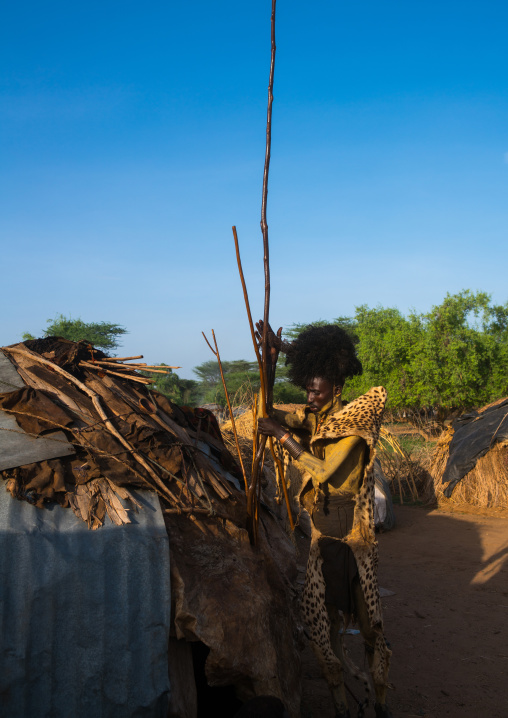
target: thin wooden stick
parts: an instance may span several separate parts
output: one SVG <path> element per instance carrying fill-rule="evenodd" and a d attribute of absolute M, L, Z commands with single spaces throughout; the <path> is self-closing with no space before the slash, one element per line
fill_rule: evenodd
<path fill-rule="evenodd" d="M 101 366 L 83 361 L 79 362 L 79 366 L 83 366 L 88 369 L 92 369 L 108 374 L 112 375 L 144 384 L 148 384 L 153 383 L 153 380 L 136 375 L 129 374 L 125 372 L 124 373 L 116 372 L 112 371 Z"/>
<path fill-rule="evenodd" d="M 263 365 L 256 339 L 248 295 L 240 256 L 239 245 L 236 227 L 232 227 L 233 232 L 237 261 L 244 297 L 254 350 L 258 364 L 260 376 L 261 404 L 260 410 L 263 417 L 267 417 L 266 406 L 266 394 L 265 375 L 263 369 Z M 248 492 L 247 501 L 247 512 L 252 526 L 249 526 L 249 532 L 254 540 L 255 534 L 255 516 L 257 512 L 253 509 L 253 505 L 256 494 L 256 487 L 259 471 L 259 464 L 261 456 L 264 452 L 266 444 L 267 437 L 262 436 L 258 444 L 258 434 L 255 430 L 253 445 L 253 458 L 251 476 L 251 484 Z"/>
<path fill-rule="evenodd" d="M 260 372 L 261 390 L 261 405 L 260 409 L 263 417 L 267 417 L 266 404 L 266 398 L 265 377 L 261 358 L 255 335 L 255 331 L 251 312 L 249 299 L 240 255 L 239 244 L 236 226 L 232 227 L 235 245 L 237 264 L 241 281 L 253 345 Z M 260 448 L 257 447 L 257 439 L 256 422 L 254 422 L 253 453 L 253 460 L 251 474 L 251 485 L 248 498 L 251 501 L 248 504 L 248 511 L 252 516 L 252 498 L 255 494 L 255 473 L 259 464 L 260 459 L 264 452 L 266 444 L 266 437 L 261 437 Z M 282 464 L 280 473 L 290 524 L 293 530 L 294 525 Z M 275 462 L 280 461 L 273 450 L 273 443 L 270 443 L 270 447 Z"/>
<path fill-rule="evenodd" d="M 139 365 L 140 370 L 141 369 L 145 368 L 149 368 L 169 370 L 183 368 L 180 366 L 166 365 L 162 364 L 164 365 Z M 128 364 L 124 365 L 127 366 L 131 366 L 138 367 L 138 365 Z"/>
<path fill-rule="evenodd" d="M 200 508 L 196 507 L 187 507 L 185 508 L 167 509 L 163 509 L 163 513 L 168 515 L 181 514 L 200 514 L 205 515 L 209 517 L 210 513 L 209 509 Z M 225 521 L 232 521 L 226 514 L 220 513 L 214 510 L 215 512 L 215 516 Z"/>
<path fill-rule="evenodd" d="M 138 356 L 122 357 L 112 357 L 108 358 L 108 361 L 118 362 L 123 361 L 138 359 L 141 359 L 145 357 L 142 355 L 136 355 Z"/>
<path fill-rule="evenodd" d="M 98 362 L 88 363 L 84 362 L 89 366 L 93 366 L 98 370 L 103 371 L 115 369 L 119 371 L 119 372 L 128 373 L 132 376 L 140 376 L 132 373 L 135 371 L 145 371 L 148 373 L 154 373 L 167 374 L 169 372 L 158 369 L 154 369 L 150 367 L 118 364 L 109 364 L 103 363 L 99 364 Z"/>
<path fill-rule="evenodd" d="M 130 368 L 130 365 L 125 365 L 121 363 L 112 363 L 95 360 L 87 363 L 97 367 L 97 369 L 103 367 L 120 371 L 134 371 L 135 367 Z M 88 360 L 81 360 L 86 362 Z"/>
<path fill-rule="evenodd" d="M 253 418 L 253 432 L 252 441 L 253 451 L 251 469 L 251 477 L 254 466 L 254 460 L 256 452 L 257 446 L 257 423 L 258 397 L 258 393 L 254 397 L 253 408 L 252 406 Z"/>
<path fill-rule="evenodd" d="M 276 47 L 275 40 L 275 20 L 276 0 L 272 0 L 271 27 L 271 55 L 268 96 L 265 156 L 260 224 L 263 237 L 265 288 L 263 323 L 262 342 L 262 364 L 261 373 L 264 390 L 262 397 L 262 408 L 263 416 L 267 416 L 269 408 L 268 404 L 270 400 L 269 393 L 268 338 L 270 291 L 269 247 L 268 236 L 268 226 L 266 216 L 269 170 L 271 151 L 271 128 L 274 72 Z M 260 468 L 260 462 L 264 454 L 267 438 L 262 436 L 254 459 L 253 472 L 249 497 L 250 504 L 256 498 L 256 485 L 259 480 Z M 257 523 L 258 513 L 256 505 L 256 510 L 250 514 L 254 516 L 254 538 L 257 534 Z"/>
<path fill-rule="evenodd" d="M 272 399 L 273 383 L 275 376 L 274 368 L 268 361 L 268 337 L 270 294 L 270 280 L 268 226 L 266 216 L 269 170 L 271 151 L 271 130 L 273 95 L 273 87 L 276 49 L 275 30 L 276 0 L 272 0 L 271 25 L 271 55 L 268 94 L 265 159 L 264 167 L 261 212 L 261 229 L 263 237 L 265 289 L 262 340 L 262 355 L 260 355 L 255 337 L 253 324 L 249 306 L 246 288 L 240 261 L 236 228 L 233 228 L 238 263 L 255 351 L 260 371 L 261 393 L 262 404 L 260 408 L 263 418 L 268 415 Z M 253 448 L 254 457 L 251 484 L 248 497 L 248 514 L 253 525 L 248 529 L 252 539 L 256 540 L 258 511 L 256 505 L 253 509 L 253 503 L 257 504 L 256 497 L 256 488 L 260 472 L 260 463 L 265 451 L 267 437 L 262 435 L 256 449 L 257 433 Z M 288 502 L 288 513 L 291 514 Z"/>
<path fill-rule="evenodd" d="M 214 355 L 217 356 L 217 354 L 216 350 L 214 350 L 207 338 L 203 331 L 202 330 L 202 334 L 208 346 Z"/>
<path fill-rule="evenodd" d="M 107 360 L 94 360 L 93 363 L 100 364 L 118 366 L 118 367 L 123 366 L 127 368 L 138 368 L 142 370 L 147 368 L 164 369 L 176 369 L 181 368 L 180 366 L 158 365 L 149 365 L 145 363 L 126 364 L 124 365 Z"/>
<path fill-rule="evenodd" d="M 266 212 L 267 208 L 268 182 L 271 153 L 271 131 L 274 75 L 276 47 L 275 36 L 275 24 L 276 0 L 272 0 L 271 25 L 271 56 L 268 91 L 266 135 L 265 161 L 264 166 L 261 212 L 261 220 L 260 224 L 263 238 L 264 258 L 265 292 L 262 344 L 262 351 L 263 371 L 265 379 L 265 385 L 267 392 L 269 387 L 268 344 L 269 311 L 270 299 L 270 279 L 269 256 L 268 226 Z M 266 394 L 265 401 L 269 401 L 270 397 Z"/>
<path fill-rule="evenodd" d="M 261 395 L 263 400 L 261 409 L 263 418 L 267 416 L 266 411 L 266 392 L 262 361 L 255 334 L 254 324 L 252 318 L 248 293 L 244 276 L 240 254 L 239 245 L 236 226 L 233 226 L 232 229 L 234 238 L 238 269 L 241 281 L 246 309 L 249 323 L 253 345 L 260 373 L 261 391 Z"/>
<path fill-rule="evenodd" d="M 235 441 L 245 486 L 246 495 L 248 498 L 249 492 L 248 482 L 238 438 L 233 410 L 232 409 L 223 371 L 218 347 L 214 331 L 212 328 L 212 335 L 214 342 L 215 350 L 211 345 L 203 331 L 202 333 L 205 340 L 212 352 L 216 357 L 218 362 L 221 378 L 225 394 L 232 426 Z"/>
<path fill-rule="evenodd" d="M 290 503 L 289 498 L 284 472 L 283 466 L 279 456 L 275 452 L 273 441 L 273 437 L 269 437 L 269 444 L 271 453 L 274 460 L 278 469 L 281 482 L 289 520 L 291 528 L 294 532 L 295 526 L 290 507 Z"/>

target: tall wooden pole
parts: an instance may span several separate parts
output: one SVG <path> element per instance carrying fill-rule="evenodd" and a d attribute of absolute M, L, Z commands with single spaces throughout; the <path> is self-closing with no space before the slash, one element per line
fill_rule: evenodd
<path fill-rule="evenodd" d="M 268 181 L 271 151 L 271 138 L 273 90 L 276 47 L 275 34 L 276 0 L 272 0 L 271 25 L 271 56 L 268 91 L 265 160 L 264 167 L 261 212 L 261 220 L 260 224 L 263 238 L 265 287 L 262 343 L 262 353 L 263 371 L 265 380 L 266 394 L 265 399 L 267 412 L 271 407 L 273 390 L 272 389 L 273 381 L 270 362 L 268 360 L 269 356 L 267 339 L 269 322 L 270 285 L 269 250 L 267 214 Z"/>
<path fill-rule="evenodd" d="M 275 39 L 275 24 L 276 0 L 272 0 L 271 25 L 271 56 L 268 93 L 265 157 L 263 180 L 261 212 L 261 220 L 260 224 L 263 238 L 265 288 L 264 300 L 263 329 L 261 344 L 262 353 L 261 384 L 263 388 L 261 412 L 262 416 L 267 416 L 272 404 L 274 375 L 269 361 L 268 338 L 270 291 L 269 244 L 268 238 L 267 209 L 268 183 L 271 148 L 271 131 L 274 75 L 276 46 Z M 261 436 L 253 459 L 252 478 L 247 505 L 249 534 L 253 543 L 257 542 L 257 512 L 258 483 L 267 440 L 267 436 Z"/>

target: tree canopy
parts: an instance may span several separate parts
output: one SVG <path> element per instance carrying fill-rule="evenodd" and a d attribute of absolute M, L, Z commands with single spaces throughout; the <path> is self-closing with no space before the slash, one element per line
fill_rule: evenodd
<path fill-rule="evenodd" d="M 508 305 L 493 305 L 487 293 L 464 290 L 454 295 L 447 294 L 443 302 L 426 313 L 410 312 L 406 317 L 396 308 L 358 306 L 352 318 L 341 317 L 330 322 L 339 324 L 349 332 L 357 346 L 358 355 L 363 365 L 363 374 L 348 381 L 344 393 L 347 398 L 353 398 L 368 390 L 371 386 L 384 385 L 388 392 L 388 405 L 393 408 L 418 409 L 431 406 L 464 409 L 482 405 L 508 394 Z M 307 325 L 293 325 L 286 334 L 290 338 L 296 336 Z"/>
<path fill-rule="evenodd" d="M 246 396 L 256 393 L 259 389 L 259 374 L 257 362 L 250 362 L 246 360 L 235 360 L 231 361 L 221 361 L 226 384 L 230 397 L 242 394 Z M 214 360 L 209 360 L 192 369 L 199 379 L 203 392 L 203 403 L 216 403 L 222 406 L 226 406 L 226 399 L 222 383 L 218 362 Z"/>
<path fill-rule="evenodd" d="M 114 350 L 120 346 L 120 337 L 127 333 L 127 329 L 117 324 L 103 321 L 89 323 L 83 322 L 80 318 L 74 319 L 61 314 L 53 319 L 46 320 L 48 325 L 43 332 L 43 337 L 55 336 L 64 338 L 73 341 L 87 340 L 94 346 L 104 351 L 110 351 Z M 26 331 L 22 336 L 24 340 L 34 339 L 35 337 Z"/>
<path fill-rule="evenodd" d="M 191 406 L 195 406 L 202 403 L 203 391 L 201 384 L 195 380 L 181 378 L 168 367 L 168 373 L 164 374 L 145 372 L 141 373 L 148 376 L 154 380 L 150 388 L 163 394 L 171 401 L 180 406 L 186 405 Z M 158 366 L 167 366 L 163 361 Z"/>
<path fill-rule="evenodd" d="M 245 360 L 222 361 L 224 377 L 231 401 L 236 404 L 248 402 L 253 395 L 259 391 L 260 386 L 259 371 L 257 362 L 249 362 Z M 194 368 L 194 373 L 199 377 L 203 392 L 203 403 L 216 403 L 222 406 L 226 406 L 226 399 L 219 370 L 218 361 L 210 360 Z M 277 376 L 274 387 L 273 398 L 275 403 L 303 403 L 306 397 L 304 392 L 290 383 L 287 379 L 287 370 L 282 361 L 277 368 Z"/>

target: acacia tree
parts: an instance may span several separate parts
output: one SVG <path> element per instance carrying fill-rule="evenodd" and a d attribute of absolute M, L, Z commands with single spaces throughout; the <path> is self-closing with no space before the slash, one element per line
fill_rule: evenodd
<path fill-rule="evenodd" d="M 203 393 L 202 385 L 196 380 L 181 378 L 168 367 L 168 373 L 164 374 L 145 372 L 140 373 L 151 378 L 153 382 L 150 388 L 164 395 L 175 404 L 182 406 L 195 406 L 202 403 Z M 158 365 L 162 367 L 168 366 L 163 362 Z"/>
<path fill-rule="evenodd" d="M 232 396 L 241 390 L 247 393 L 256 393 L 259 389 L 260 382 L 258 364 L 244 360 L 221 361 L 221 363 L 228 392 Z M 195 367 L 193 371 L 200 381 L 204 403 L 216 403 L 226 407 L 226 400 L 221 378 L 218 362 L 214 360 L 209 360 Z"/>
<path fill-rule="evenodd" d="M 107 322 L 95 322 L 89 323 L 83 322 L 80 318 L 74 319 L 61 314 L 54 318 L 46 320 L 48 325 L 41 336 L 46 337 L 52 336 L 61 337 L 73 341 L 78 341 L 85 340 L 89 342 L 94 346 L 105 351 L 111 351 L 117 348 L 121 345 L 119 338 L 123 335 L 127 333 L 127 329 L 118 324 Z M 29 340 L 37 338 L 26 331 L 22 336 L 24 340 Z"/>

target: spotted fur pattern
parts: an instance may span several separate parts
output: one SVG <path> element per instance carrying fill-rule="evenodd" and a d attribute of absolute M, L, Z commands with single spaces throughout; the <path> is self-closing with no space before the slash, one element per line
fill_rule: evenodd
<path fill-rule="evenodd" d="M 348 653 L 341 637 L 340 642 L 340 658 L 333 649 L 331 641 L 331 624 L 325 601 L 325 584 L 322 568 L 323 563 L 318 544 L 320 533 L 313 527 L 312 536 L 302 601 L 302 609 L 304 620 L 307 626 L 311 647 L 319 663 L 323 675 L 331 690 L 336 708 L 339 709 L 346 705 L 346 701 L 344 689 L 343 665 L 348 669 L 349 673 L 362 682 L 368 695 L 371 691 L 369 681 L 365 673 L 355 665 Z"/>
<path fill-rule="evenodd" d="M 353 524 L 350 532 L 344 539 L 352 549 L 357 563 L 359 576 L 367 606 L 371 626 L 378 628 L 373 658 L 370 662 L 371 673 L 375 686 L 386 686 L 391 652 L 387 647 L 383 637 L 381 606 L 377 578 L 378 557 L 374 526 L 374 467 L 375 448 L 378 438 L 387 395 L 384 387 L 375 387 L 340 411 L 330 416 L 311 439 L 311 450 L 319 441 L 344 438 L 350 436 L 360 436 L 368 443 L 369 451 L 361 489 L 356 498 Z M 313 525 L 313 531 L 302 603 L 303 617 L 308 627 L 312 646 L 335 698 L 338 684 L 342 682 L 342 665 L 332 649 L 330 638 L 330 622 L 324 599 L 325 585 L 322 570 L 322 561 L 318 546 L 319 533 Z M 349 670 L 359 679 L 366 680 L 365 674 L 347 660 Z"/>
<path fill-rule="evenodd" d="M 377 543 L 375 539 L 374 516 L 374 472 L 375 446 L 378 439 L 387 393 L 383 387 L 374 387 L 365 394 L 349 404 L 341 411 L 330 416 L 311 439 L 311 447 L 323 440 L 344 438 L 348 436 L 361 436 L 369 445 L 369 454 L 361 489 L 357 496 L 352 528 L 345 540 L 353 551 L 357 562 L 360 579 L 372 625 L 382 622 L 379 592 L 377 584 Z"/>

